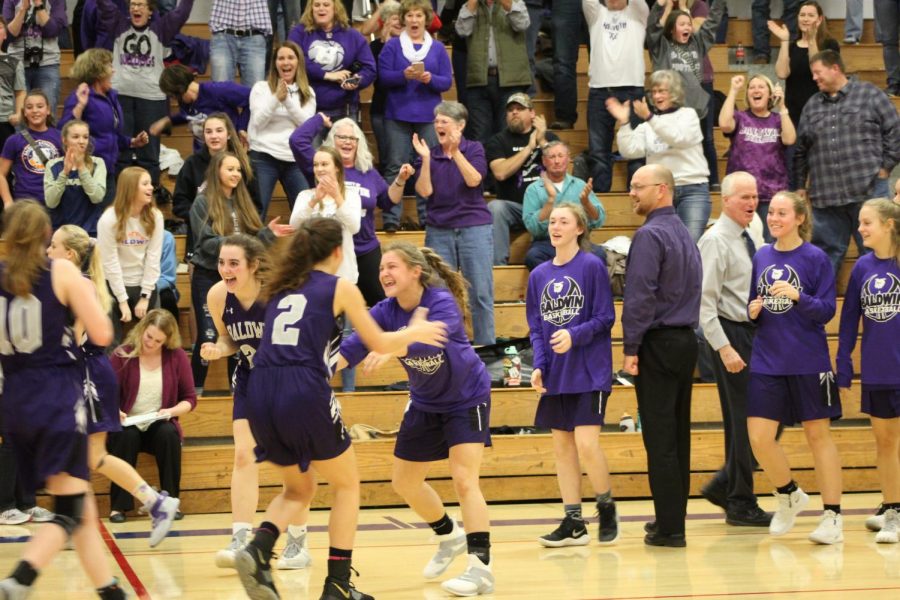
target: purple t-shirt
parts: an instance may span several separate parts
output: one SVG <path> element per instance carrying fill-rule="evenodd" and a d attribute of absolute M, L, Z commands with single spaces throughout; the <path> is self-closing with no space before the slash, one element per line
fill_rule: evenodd
<path fill-rule="evenodd" d="M 492 224 L 492 215 L 484 199 L 483 190 L 483 183 L 475 187 L 468 187 L 455 161 L 445 155 L 441 146 L 437 145 L 431 148 L 430 162 L 431 166 L 432 195 L 428 198 L 426 224 L 431 227 L 444 228 L 456 228 Z M 459 149 L 472 166 L 484 177 L 487 171 L 487 163 L 482 143 L 462 138 Z M 421 158 L 417 158 L 414 166 L 418 172 L 421 165 Z"/>
<path fill-rule="evenodd" d="M 43 132 L 28 130 L 47 161 L 43 162 L 21 133 L 17 133 L 7 139 L 0 154 L 4 158 L 12 161 L 12 173 L 14 177 L 14 184 L 12 188 L 12 195 L 14 199 L 35 199 L 44 202 L 44 179 L 45 163 L 62 155 L 62 142 L 59 130 L 51 127 Z"/>
<path fill-rule="evenodd" d="M 785 155 L 785 145 L 781 142 L 782 122 L 780 113 L 772 112 L 766 117 L 759 117 L 748 110 L 735 112 L 734 117 L 736 126 L 734 131 L 726 136 L 732 138 L 726 172 L 745 171 L 751 174 L 756 178 L 759 197 L 760 201 L 769 201 L 777 192 L 788 189 L 789 183 Z"/>
<path fill-rule="evenodd" d="M 894 258 L 880 259 L 871 252 L 858 259 L 851 273 L 846 292 L 840 323 L 839 346 L 837 355 L 838 385 L 849 386 L 854 372 L 851 356 L 856 343 L 860 317 L 863 322 L 861 367 L 863 387 L 900 389 L 900 322 L 900 268 Z"/>
<path fill-rule="evenodd" d="M 425 412 L 444 413 L 472 407 L 490 400 L 490 377 L 483 362 L 475 352 L 466 335 L 460 311 L 452 294 L 445 288 L 428 287 L 424 291 L 419 306 L 429 309 L 428 320 L 444 322 L 447 326 L 448 340 L 443 348 L 418 343 L 409 345 L 407 355 L 399 359 L 407 373 L 409 380 L 410 398 L 414 406 Z M 384 331 L 397 331 L 407 326 L 413 313 L 405 311 L 394 298 L 388 298 L 376 304 L 369 313 Z M 355 333 L 341 344 L 340 353 L 352 367 L 364 359 L 369 352 Z"/>
<path fill-rule="evenodd" d="M 776 250 L 773 245 L 764 245 L 754 256 L 749 301 L 762 296 L 764 306 L 756 321 L 758 326 L 754 341 L 750 365 L 750 372 L 771 375 L 799 375 L 824 373 L 832 370 L 824 327 L 836 313 L 836 289 L 833 269 L 825 253 L 808 242 L 803 242 L 798 248 L 784 252 Z M 770 288 L 778 280 L 786 281 L 801 292 L 797 303 L 785 297 L 771 296 Z"/>
<path fill-rule="evenodd" d="M 534 367 L 541 369 L 543 383 L 549 395 L 598 391 L 611 392 L 612 365 L 611 352 L 611 328 L 616 321 L 606 265 L 594 255 L 580 251 L 566 265 L 555 265 L 552 260 L 539 265 L 529 276 L 526 301 L 527 317 L 534 354 Z M 552 334 L 563 329 L 568 330 L 572 339 L 572 348 L 564 354 L 554 353 L 549 345 Z"/>
<path fill-rule="evenodd" d="M 378 247 L 380 243 L 375 232 L 374 214 L 376 206 L 383 210 L 387 210 L 394 206 L 388 195 L 388 187 L 385 181 L 378 171 L 374 168 L 364 173 L 354 168 L 347 168 L 345 172 L 345 179 L 348 184 L 357 184 L 359 191 L 362 211 L 359 231 L 353 237 L 355 253 L 359 256 L 369 253 Z"/>

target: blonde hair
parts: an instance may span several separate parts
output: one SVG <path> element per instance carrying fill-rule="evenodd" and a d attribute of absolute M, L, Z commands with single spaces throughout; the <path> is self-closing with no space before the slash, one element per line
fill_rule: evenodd
<path fill-rule="evenodd" d="M 3 236 L 6 241 L 6 254 L 2 282 L 3 288 L 16 296 L 24 297 L 29 295 L 41 272 L 48 269 L 48 261 L 45 251 L 50 231 L 50 219 L 44 207 L 32 200 L 17 201 L 11 206 L 6 208 L 3 214 Z"/>
<path fill-rule="evenodd" d="M 590 235 L 591 230 L 589 221 L 586 213 L 583 207 L 579 204 L 571 202 L 563 202 L 553 207 L 551 211 L 551 216 L 554 211 L 562 209 L 567 209 L 572 213 L 576 220 L 578 226 L 582 228 L 582 233 L 578 235 L 577 240 L 579 249 L 586 252 L 591 252 L 592 248 L 591 246 Z"/>
<path fill-rule="evenodd" d="M 333 21 L 333 26 L 339 26 L 346 29 L 350 26 L 350 21 L 342 0 L 331 0 L 334 12 Z M 313 0 L 308 0 L 303 13 L 300 18 L 300 24 L 302 24 L 308 33 L 317 29 L 313 14 Z"/>
<path fill-rule="evenodd" d="M 93 170 L 93 160 L 92 153 L 94 149 L 93 147 L 93 143 L 90 138 L 90 130 L 89 126 L 85 121 L 78 119 L 73 119 L 67 122 L 66 122 L 61 131 L 61 136 L 64 150 L 67 150 L 66 138 L 73 126 L 84 126 L 88 131 L 89 136 L 84 158 L 84 164 L 89 170 Z"/>
<path fill-rule="evenodd" d="M 293 81 L 298 87 L 299 100 L 301 105 L 306 104 L 312 97 L 312 92 L 308 80 L 303 53 L 299 46 L 295 43 L 291 41 L 283 41 L 273 44 L 270 69 L 267 80 L 270 91 L 275 94 L 280 77 L 278 73 L 277 60 L 278 52 L 283 48 L 288 48 L 294 53 L 298 60 L 298 64 Z"/>
<path fill-rule="evenodd" d="M 254 174 L 251 162 L 237 131 L 230 117 L 225 112 L 216 112 L 208 115 L 203 124 L 204 134 L 204 146 L 209 150 L 205 140 L 205 131 L 206 125 L 210 120 L 215 119 L 224 123 L 227 133 L 227 139 L 226 146 L 227 152 L 234 154 L 241 164 L 242 173 L 245 183 L 253 179 Z"/>
<path fill-rule="evenodd" d="M 812 210 L 809 201 L 805 199 L 797 193 L 788 191 L 782 191 L 777 193 L 773 196 L 773 200 L 780 196 L 788 199 L 791 203 L 795 213 L 798 217 L 802 216 L 803 220 L 798 227 L 798 232 L 802 240 L 809 242 L 812 238 L 813 222 Z"/>
<path fill-rule="evenodd" d="M 133 201 L 138 192 L 141 177 L 145 175 L 150 176 L 148 171 L 140 167 L 134 166 L 125 168 L 119 175 L 117 182 L 116 193 L 112 208 L 116 218 L 116 241 L 121 243 L 125 240 L 127 220 L 131 215 Z M 149 204 L 145 205 L 140 212 L 139 219 L 148 236 L 152 236 L 156 225 L 156 214 L 159 212 L 155 205 L 155 201 L 151 200 Z"/>
<path fill-rule="evenodd" d="M 226 194 L 223 190 L 219 173 L 222 164 L 226 158 L 233 158 L 240 163 L 240 159 L 235 155 L 229 152 L 220 152 L 212 156 L 206 175 L 206 187 L 204 193 L 207 201 L 209 222 L 216 233 L 223 236 L 234 233 L 234 220 L 231 214 L 226 210 L 225 203 Z M 263 228 L 263 224 L 253 203 L 243 176 L 231 195 L 232 207 L 242 232 L 254 235 Z"/>
<path fill-rule="evenodd" d="M 891 236 L 891 251 L 894 256 L 895 263 L 900 267 L 900 205 L 887 198 L 877 198 L 868 200 L 863 204 L 863 208 L 868 207 L 875 211 L 878 216 L 879 221 L 883 224 L 887 224 L 888 221 L 892 221 Z"/>
<path fill-rule="evenodd" d="M 685 94 L 682 77 L 677 71 L 671 70 L 659 70 L 653 72 L 649 78 L 649 83 L 648 87 L 651 92 L 654 87 L 667 86 L 671 98 L 672 104 L 678 107 L 683 106 L 685 101 Z"/>
<path fill-rule="evenodd" d="M 88 233 L 82 228 L 73 224 L 68 224 L 58 227 L 57 232 L 63 234 L 60 242 L 65 249 L 70 251 L 75 255 L 72 261 L 85 274 L 91 279 L 96 289 L 98 298 L 103 309 L 108 312 L 112 305 L 112 299 L 108 291 L 100 253 L 96 246 L 96 240 L 89 237 Z"/>
<path fill-rule="evenodd" d="M 164 309 L 152 309 L 129 332 L 123 345 L 118 347 L 115 351 L 118 356 L 131 359 L 142 355 L 142 338 L 147 329 L 151 326 L 156 327 L 167 337 L 163 347 L 169 350 L 175 350 L 181 346 L 181 339 L 177 322 L 170 312 Z M 126 350 L 126 346 L 130 346 L 131 350 Z"/>
<path fill-rule="evenodd" d="M 108 50 L 100 48 L 92 48 L 86 50 L 77 57 L 71 69 L 71 77 L 77 81 L 92 85 L 98 81 L 110 75 L 113 69 L 113 54 Z"/>

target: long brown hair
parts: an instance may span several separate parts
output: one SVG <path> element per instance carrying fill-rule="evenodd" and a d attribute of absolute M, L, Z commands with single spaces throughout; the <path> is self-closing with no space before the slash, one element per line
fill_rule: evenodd
<path fill-rule="evenodd" d="M 231 119 L 226 113 L 220 112 L 209 114 L 204 122 L 204 131 L 207 122 L 212 119 L 216 119 L 222 121 L 225 125 L 227 133 L 227 140 L 226 145 L 227 151 L 231 153 L 237 157 L 241 165 L 243 177 L 245 182 L 250 182 L 253 178 L 253 171 L 251 162 L 244 146 Z"/>
<path fill-rule="evenodd" d="M 830 35 L 827 26 L 827 21 L 825 17 L 824 12 L 820 4 L 815 0 L 806 0 L 799 5 L 797 12 L 805 6 L 810 6 L 816 9 L 818 17 L 824 18 L 821 24 L 817 29 L 816 38 L 816 44 L 820 51 L 823 49 L 823 45 L 827 39 L 830 39 Z"/>
<path fill-rule="evenodd" d="M 469 308 L 468 283 L 460 272 L 451 268 L 438 253 L 428 247 L 419 248 L 408 242 L 392 242 L 385 247 L 384 253 L 393 252 L 399 256 L 409 268 L 419 266 L 422 270 L 419 282 L 425 288 L 443 284 L 453 295 L 463 317 L 464 325 L 468 331 L 471 326 L 471 313 Z"/>
<path fill-rule="evenodd" d="M 572 202 L 562 202 L 554 207 L 551 211 L 551 216 L 553 211 L 560 209 L 568 209 L 574 216 L 578 226 L 582 228 L 582 233 L 577 236 L 577 243 L 580 250 L 590 253 L 591 249 L 590 232 L 591 232 L 589 220 L 583 207 L 579 204 Z"/>
<path fill-rule="evenodd" d="M 280 79 L 276 62 L 279 50 L 283 48 L 288 48 L 294 53 L 298 60 L 298 64 L 293 81 L 298 87 L 299 100 L 301 105 L 305 104 L 312 98 L 312 94 L 308 79 L 303 52 L 297 44 L 291 41 L 283 41 L 273 45 L 270 68 L 267 80 L 270 91 L 274 94 Z"/>
<path fill-rule="evenodd" d="M 107 286 L 100 253 L 96 246 L 96 240 L 89 237 L 88 233 L 82 228 L 73 224 L 68 224 L 58 227 L 57 232 L 62 234 L 61 244 L 67 250 L 71 251 L 75 256 L 73 263 L 92 280 L 96 289 L 98 298 L 103 309 L 108 312 L 112 305 L 112 300 Z"/>
<path fill-rule="evenodd" d="M 151 326 L 157 327 L 166 337 L 166 341 L 163 346 L 167 350 L 175 350 L 181 346 L 181 339 L 176 319 L 170 312 L 164 309 L 152 309 L 129 331 L 123 344 L 114 351 L 119 357 L 132 358 L 139 357 L 142 353 L 142 338 L 147 329 Z M 130 346 L 130 350 L 125 349 Z"/>
<path fill-rule="evenodd" d="M 343 165 L 343 161 L 337 149 L 332 146 L 321 145 L 316 151 L 316 153 L 327 153 L 331 158 L 336 170 L 336 178 L 339 189 L 342 195 L 346 195 L 345 176 L 345 170 Z"/>
<path fill-rule="evenodd" d="M 90 170 L 93 170 L 93 159 L 92 154 L 94 150 L 93 143 L 90 138 L 90 130 L 89 126 L 85 121 L 78 119 L 73 119 L 67 122 L 66 122 L 61 131 L 61 136 L 64 150 L 67 150 L 66 137 L 73 126 L 84 126 L 88 131 L 88 143 L 85 151 L 84 162 L 85 166 Z"/>
<path fill-rule="evenodd" d="M 235 233 L 233 219 L 231 213 L 226 210 L 226 195 L 223 189 L 219 173 L 221 166 L 225 159 L 230 158 L 240 161 L 237 156 L 229 152 L 220 152 L 212 156 L 206 175 L 206 187 L 204 193 L 207 201 L 209 222 L 216 233 L 223 236 Z M 231 195 L 232 207 L 242 232 L 254 235 L 262 229 L 263 225 L 256 208 L 252 201 L 243 176 Z"/>
<path fill-rule="evenodd" d="M 270 269 L 267 250 L 264 244 L 258 238 L 241 233 L 227 236 L 222 242 L 220 249 L 229 246 L 237 247 L 243 250 L 246 262 L 249 268 L 255 265 L 256 269 L 253 276 L 259 281 L 265 281 L 268 277 Z"/>
<path fill-rule="evenodd" d="M 263 301 L 267 301 L 281 292 L 298 289 L 306 282 L 315 265 L 325 260 L 338 248 L 342 246 L 343 238 L 343 228 L 339 221 L 331 218 L 313 217 L 302 222 L 284 250 L 273 249 L 273 257 L 271 262 L 274 266 L 269 281 L 264 285 L 260 295 Z"/>
<path fill-rule="evenodd" d="M 883 224 L 887 224 L 889 220 L 892 222 L 891 235 L 891 251 L 894 256 L 895 263 L 900 267 L 900 205 L 887 198 L 877 198 L 866 201 L 862 207 L 868 207 L 874 210 L 878 216 L 879 221 Z"/>
<path fill-rule="evenodd" d="M 3 236 L 6 241 L 6 253 L 2 284 L 4 289 L 17 296 L 28 296 L 43 270 L 48 270 L 48 260 L 45 252 L 50 232 L 50 219 L 46 209 L 33 200 L 16 201 L 12 206 L 6 208 L 3 215 Z"/>
<path fill-rule="evenodd" d="M 112 208 L 116 218 L 116 241 L 121 243 L 125 240 L 127 221 L 131 215 L 133 201 L 138 192 L 140 180 L 143 175 L 150 176 L 147 170 L 133 165 L 124 169 L 118 176 L 115 199 Z M 138 217 L 149 238 L 153 234 L 156 224 L 155 216 L 158 211 L 155 205 L 155 200 L 143 207 Z"/>

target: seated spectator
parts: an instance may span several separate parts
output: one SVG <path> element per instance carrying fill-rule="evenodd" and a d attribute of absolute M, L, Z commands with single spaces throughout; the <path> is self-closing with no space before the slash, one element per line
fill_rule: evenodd
<path fill-rule="evenodd" d="M 77 225 L 86 231 L 90 237 L 97 237 L 97 222 L 103 209 L 102 202 L 106 192 L 106 166 L 101 158 L 92 156 L 90 152 L 90 134 L 89 127 L 84 121 L 73 119 L 65 124 L 61 133 L 64 156 L 52 159 L 48 162 L 44 171 L 44 199 L 50 213 L 54 230 L 66 224 Z"/>
<path fill-rule="evenodd" d="M 455 26 L 456 32 L 467 41 L 467 68 L 466 73 L 467 107 L 469 111 L 468 136 L 483 143 L 504 128 L 507 99 L 513 94 L 526 91 L 532 85 L 532 77 L 526 49 L 526 32 L 530 23 L 529 13 L 523 0 L 506 0 L 498 2 L 483 0 L 467 0 L 460 9 Z"/>
<path fill-rule="evenodd" d="M 660 164 L 670 170 L 675 178 L 674 205 L 679 218 L 685 223 L 696 243 L 705 230 L 711 210 L 708 179 L 709 175 L 708 165 L 703 153 L 702 142 L 703 137 L 697 111 L 684 105 L 683 78 L 673 70 L 655 71 L 650 77 L 651 97 L 654 106 L 652 111 L 646 102 L 639 100 L 624 104 L 613 98 L 607 99 L 607 108 L 619 124 L 617 143 L 620 154 L 626 158 L 646 158 L 648 164 Z M 632 110 L 643 122 L 634 129 L 630 124 L 630 117 Z"/>
<path fill-rule="evenodd" d="M 281 42 L 274 47 L 268 79 L 256 83 L 251 90 L 249 131 L 250 145 L 249 156 L 259 183 L 262 205 L 261 218 L 265 219 L 276 181 L 281 182 L 291 208 L 297 196 L 308 184 L 292 154 L 289 142 L 291 132 L 316 113 L 316 98 L 308 82 L 304 60 L 300 48 L 292 42 Z"/>
<path fill-rule="evenodd" d="M 24 76 L 24 69 L 21 61 L 9 55 L 3 50 L 8 34 L 5 20 L 0 16 L 0 150 L 8 137 L 15 133 L 15 128 L 19 124 L 22 106 L 24 102 L 26 86 Z"/>
<path fill-rule="evenodd" d="M 479 142 L 467 140 L 463 136 L 467 115 L 466 108 L 458 102 L 443 101 L 434 108 L 434 126 L 438 144 L 432 147 L 417 134 L 413 134 L 413 145 L 420 158 L 420 167 L 415 185 L 416 192 L 427 199 L 427 211 L 425 245 L 437 252 L 452 269 L 461 271 L 471 287 L 469 298 L 475 345 L 487 345 L 495 343 L 493 270 L 489 261 L 484 260 L 493 253 L 492 225 L 491 214 L 486 205 L 483 193 L 483 182 L 487 169 L 483 146 Z"/>
<path fill-rule="evenodd" d="M 103 212 L 97 224 L 98 245 L 108 285 L 114 300 L 111 316 L 115 332 L 114 343 L 118 343 L 122 338 L 122 323 L 130 323 L 133 314 L 137 319 L 143 318 L 149 310 L 158 307 L 157 282 L 159 278 L 164 225 L 163 214 L 155 207 L 152 182 L 148 172 L 140 167 L 127 167 L 121 174 L 118 180 L 114 204 Z"/>
<path fill-rule="evenodd" d="M 160 268 L 160 277 L 157 283 L 157 289 L 161 308 L 170 312 L 177 321 L 179 317 L 178 303 L 180 296 L 177 287 L 177 274 L 178 260 L 176 256 L 176 244 L 174 235 L 166 229 L 163 234 L 163 241 Z"/>
<path fill-rule="evenodd" d="M 159 135 L 171 125 L 187 124 L 194 137 L 193 152 L 199 152 L 203 143 L 203 124 L 209 114 L 222 112 L 228 115 L 238 132 L 243 143 L 248 143 L 247 132 L 250 113 L 249 109 L 250 87 L 229 81 L 217 82 L 197 82 L 197 77 L 189 68 L 176 64 L 165 68 L 159 80 L 160 89 L 168 96 L 175 99 L 179 107 L 179 113 L 161 119 L 152 124 L 149 130 L 150 135 Z"/>
<path fill-rule="evenodd" d="M 348 117 L 360 122 L 359 91 L 373 84 L 376 76 L 376 63 L 366 40 L 358 31 L 352 28 L 344 4 L 335 0 L 317 0 L 308 2 L 299 23 L 291 31 L 287 39 L 300 46 L 307 61 L 306 65 L 309 81 L 315 93 L 317 109 L 333 119 Z"/>
<path fill-rule="evenodd" d="M 125 343 L 114 351 L 110 358 L 119 386 L 120 418 L 152 414 L 158 416 L 156 421 L 123 427 L 121 431 L 108 434 L 108 448 L 110 453 L 135 466 L 140 452 L 151 454 L 156 458 L 160 485 L 173 498 L 180 497 L 181 467 L 183 431 L 177 418 L 195 409 L 197 401 L 187 355 L 182 348 L 176 319 L 168 312 L 161 309 L 153 309 L 131 330 Z M 125 522 L 125 513 L 133 509 L 133 495 L 112 483 L 110 489 L 110 522 L 118 523 Z M 181 518 L 180 510 L 175 519 Z"/>
<path fill-rule="evenodd" d="M 769 243 L 774 242 L 766 225 L 769 203 L 777 192 L 787 190 L 789 185 L 785 149 L 796 141 L 796 132 L 787 107 L 781 105 L 784 99 L 782 90 L 764 75 L 756 73 L 749 81 L 746 94 L 748 109 L 744 111 L 735 111 L 736 96 L 743 88 L 745 77 L 741 75 L 734 76 L 728 95 L 719 115 L 719 125 L 723 133 L 732 140 L 728 156 L 727 173 L 742 171 L 748 172 L 756 178 L 759 199 L 757 209 L 762 221 L 764 238 Z"/>
<path fill-rule="evenodd" d="M 123 109 L 124 122 L 122 126 L 123 133 L 130 137 L 149 130 L 151 125 L 168 114 L 168 104 L 166 96 L 159 87 L 158 81 L 164 68 L 163 60 L 168 46 L 186 22 L 193 8 L 194 0 L 180 0 L 178 8 L 162 16 L 151 16 L 156 7 L 156 0 L 131 0 L 128 14 L 123 13 L 113 0 L 97 0 L 101 27 L 113 38 L 113 56 L 115 66 L 112 85 L 119 93 L 119 100 Z M 140 149 L 126 150 L 120 154 L 118 170 L 135 164 L 144 168 L 149 172 L 155 185 L 159 184 L 159 160 L 160 142 L 158 136 L 152 136 L 147 144 Z"/>
<path fill-rule="evenodd" d="M 54 127 L 47 97 L 41 90 L 34 90 L 26 95 L 21 117 L 21 121 L 26 125 L 21 131 L 8 138 L 0 152 L 0 193 L 4 206 L 10 206 L 15 199 L 35 199 L 44 204 L 44 172 L 48 163 L 62 154 L 62 141 L 59 130 Z M 12 172 L 13 184 L 11 189 L 6 177 Z"/>
<path fill-rule="evenodd" d="M 385 113 L 385 131 L 388 142 L 388 156 L 382 160 L 383 172 L 387 181 L 395 181 L 403 163 L 413 162 L 415 155 L 410 141 L 415 134 L 429 146 L 437 145 L 433 121 L 435 108 L 441 101 L 441 94 L 450 89 L 452 82 L 451 63 L 445 47 L 427 32 L 426 25 L 431 19 L 432 9 L 428 0 L 403 0 L 400 13 L 405 29 L 398 37 L 388 40 L 379 57 L 379 80 L 387 90 Z M 396 231 L 401 210 L 400 206 L 385 213 L 385 231 Z M 417 197 L 417 209 L 420 226 L 426 222 L 425 198 Z"/>
<path fill-rule="evenodd" d="M 525 230 L 522 211 L 525 192 L 531 183 L 539 180 L 542 169 L 542 151 L 548 142 L 560 139 L 552 132 L 547 131 L 547 124 L 543 116 L 535 116 L 532 100 L 524 92 L 511 95 L 507 102 L 506 115 L 507 127 L 489 140 L 485 147 L 487 161 L 496 182 L 496 198 L 488 203 L 493 222 L 493 262 L 495 266 L 508 264 L 510 248 L 510 230 L 520 231 Z"/>
<path fill-rule="evenodd" d="M 211 74 L 213 82 L 234 82 L 239 71 L 242 84 L 249 88 L 265 78 L 266 49 L 267 40 L 273 33 L 267 0 L 212 0 L 209 22 L 210 32 Z"/>
<path fill-rule="evenodd" d="M 555 249 L 550 240 L 548 231 L 550 215 L 554 207 L 567 203 L 581 205 L 587 217 L 590 230 L 602 227 L 606 217 L 605 209 L 592 191 L 591 181 L 586 182 L 568 173 L 570 154 L 568 146 L 563 141 L 553 141 L 546 144 L 542 156 L 544 171 L 539 180 L 532 182 L 525 191 L 524 202 L 522 210 L 524 223 L 533 240 L 525 258 L 525 264 L 529 271 L 555 256 Z M 591 244 L 592 252 L 605 262 L 606 256 L 602 246 Z"/>
<path fill-rule="evenodd" d="M 3 0 L 3 14 L 10 37 L 8 53 L 23 63 L 27 90 L 38 89 L 43 91 L 47 97 L 52 115 L 56 115 L 60 92 L 60 50 L 58 37 L 68 25 L 65 2 L 61 0 Z"/>
<path fill-rule="evenodd" d="M 106 194 L 102 206 L 107 207 L 112 203 L 116 188 L 117 161 L 120 150 L 144 147 L 149 141 L 148 133 L 142 132 L 133 137 L 126 136 L 123 130 L 124 116 L 117 92 L 112 85 L 113 66 L 111 53 L 103 49 L 88 49 L 77 58 L 72 68 L 72 78 L 78 82 L 78 86 L 65 101 L 61 126 L 73 119 L 80 119 L 88 124 L 93 145 L 93 154 L 103 160 L 107 170 Z"/>

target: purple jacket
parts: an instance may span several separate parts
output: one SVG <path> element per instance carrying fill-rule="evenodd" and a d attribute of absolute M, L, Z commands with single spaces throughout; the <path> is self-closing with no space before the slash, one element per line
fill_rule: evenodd
<path fill-rule="evenodd" d="M 424 61 L 424 69 L 432 74 L 431 82 L 427 84 L 406 79 L 403 72 L 411 63 L 403 54 L 399 38 L 392 38 L 386 43 L 379 56 L 379 81 L 386 89 L 385 117 L 389 119 L 417 123 L 430 123 L 434 118 L 433 110 L 441 100 L 441 94 L 450 89 L 453 80 L 451 63 L 447 51 L 443 44 L 435 39 Z"/>
<path fill-rule="evenodd" d="M 103 48 L 112 51 L 114 40 L 113 32 L 101 24 L 97 4 L 99 0 L 85 0 L 82 13 L 80 28 L 80 35 L 83 48 Z M 127 15 L 128 11 L 128 0 L 112 0 L 123 15 Z"/>
<path fill-rule="evenodd" d="M 93 154 L 103 159 L 107 167 L 108 176 L 115 174 L 119 151 L 130 148 L 131 139 L 122 132 L 124 119 L 121 106 L 118 100 L 118 93 L 114 90 L 110 90 L 104 95 L 98 94 L 94 89 L 90 87 L 89 99 L 82 115 L 82 120 L 88 124 L 94 148 Z M 59 124 L 60 129 L 67 122 L 73 119 L 73 110 L 77 104 L 76 90 L 73 90 L 67 98 L 64 104 L 63 114 Z"/>

